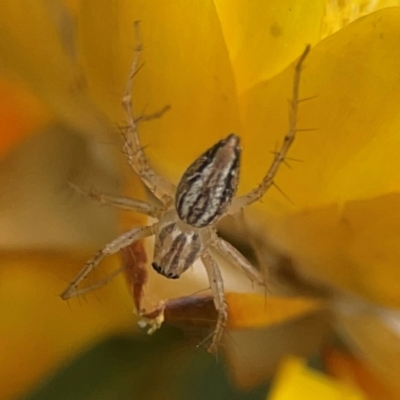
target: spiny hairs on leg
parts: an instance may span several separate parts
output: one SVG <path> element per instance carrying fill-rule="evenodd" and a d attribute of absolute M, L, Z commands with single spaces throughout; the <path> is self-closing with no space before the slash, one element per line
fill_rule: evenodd
<path fill-rule="evenodd" d="M 125 266 L 122 266 L 109 274 L 104 278 L 98 281 L 91 285 L 80 289 L 76 288 L 69 298 L 74 297 L 82 296 L 86 294 L 102 288 L 112 281 L 113 279 L 125 270 Z M 69 299 L 65 297 L 66 296 L 62 297 L 63 300 L 67 300 Z"/>
<path fill-rule="evenodd" d="M 153 224 L 155 225 L 136 228 L 124 233 L 106 245 L 100 250 L 86 263 L 84 267 L 72 281 L 61 295 L 61 299 L 66 300 L 73 297 L 78 296 L 81 292 L 77 289 L 79 285 L 100 263 L 104 258 L 115 253 L 128 246 L 132 243 L 149 236 L 154 235 L 157 224 Z"/>
<path fill-rule="evenodd" d="M 288 152 L 296 136 L 296 126 L 298 114 L 298 106 L 300 102 L 299 97 L 301 74 L 304 62 L 310 50 L 309 44 L 305 49 L 295 65 L 295 69 L 293 81 L 292 98 L 290 102 L 289 121 L 289 128 L 285 136 L 280 149 L 275 153 L 274 160 L 259 186 L 255 189 L 246 194 L 235 199 L 229 212 L 229 214 L 235 213 L 241 209 L 255 202 L 261 198 L 274 183 L 274 179 L 278 171 L 280 166 L 285 160 Z"/>
<path fill-rule="evenodd" d="M 140 70 L 139 61 L 142 48 L 140 37 L 139 24 L 137 21 L 135 24 L 136 38 L 137 43 L 135 48 L 134 55 L 122 103 L 125 113 L 126 121 L 127 125 L 124 131 L 125 142 L 123 148 L 129 163 L 133 169 L 139 176 L 152 193 L 161 201 L 166 205 L 172 204 L 175 189 L 174 185 L 169 182 L 157 174 L 151 167 L 140 143 L 138 135 L 137 119 L 135 118 L 133 110 L 132 97 L 133 84 L 135 75 Z"/>
<path fill-rule="evenodd" d="M 75 190 L 79 194 L 85 195 L 101 204 L 112 206 L 120 209 L 129 211 L 138 212 L 150 216 L 157 218 L 160 216 L 163 210 L 143 201 L 123 196 L 117 196 L 105 193 L 100 192 L 92 188 L 84 188 L 77 185 L 69 181 L 69 186 Z"/>

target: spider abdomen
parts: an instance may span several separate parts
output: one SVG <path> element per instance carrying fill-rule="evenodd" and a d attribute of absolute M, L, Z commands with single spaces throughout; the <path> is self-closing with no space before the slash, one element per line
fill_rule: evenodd
<path fill-rule="evenodd" d="M 192 163 L 183 175 L 178 185 L 176 195 L 176 210 L 181 220 L 192 226 L 200 228 L 213 224 L 220 217 L 225 214 L 235 195 L 237 190 L 239 174 L 241 149 L 240 144 L 240 139 L 237 135 L 231 134 L 228 137 L 218 142 L 204 153 Z"/>

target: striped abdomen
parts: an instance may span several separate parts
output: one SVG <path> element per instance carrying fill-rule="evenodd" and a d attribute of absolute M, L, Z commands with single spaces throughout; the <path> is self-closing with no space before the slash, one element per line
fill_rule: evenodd
<path fill-rule="evenodd" d="M 213 223 L 226 212 L 237 190 L 240 165 L 240 138 L 232 133 L 231 135 L 217 143 L 203 154 L 191 164 L 182 177 L 177 189 L 176 196 L 176 209 L 179 216 L 183 221 L 192 226 L 201 228 Z"/>

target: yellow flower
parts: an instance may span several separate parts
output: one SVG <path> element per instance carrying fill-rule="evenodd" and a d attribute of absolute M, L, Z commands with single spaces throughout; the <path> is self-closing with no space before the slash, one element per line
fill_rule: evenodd
<path fill-rule="evenodd" d="M 4 333 L 4 351 L 16 363 L 9 363 L 1 378 L 5 396 L 21 391 L 49 368 L 79 350 L 80 346 L 113 332 L 133 326 L 130 302 L 121 282 L 102 291 L 102 303 L 92 301 L 77 311 L 74 303 L 73 312 L 52 294 L 60 292 L 64 284 L 59 277 L 69 279 L 85 260 L 82 250 L 103 244 L 112 232 L 93 223 L 99 215 L 88 215 L 88 203 L 74 210 L 56 206 L 58 198 L 47 192 L 75 177 L 92 186 L 99 182 L 110 188 L 111 184 L 101 180 L 99 171 L 112 177 L 123 174 L 129 192 L 143 197 L 142 189 L 119 156 L 117 146 L 103 144 L 118 140 L 115 124 L 124 122 L 120 103 L 131 61 L 134 41 L 133 22 L 140 19 L 145 64 L 135 81 L 134 96 L 136 113 L 156 111 L 170 104 L 171 110 L 160 119 L 141 125 L 140 135 L 155 168 L 174 181 L 197 155 L 231 130 L 244 138 L 240 193 L 253 188 L 261 179 L 273 158 L 272 152 L 283 137 L 288 124 L 287 101 L 291 92 L 293 73 L 291 64 L 309 43 L 313 46 L 302 76 L 301 96 L 314 98 L 300 105 L 299 129 L 316 129 L 311 131 L 299 131 L 289 156 L 303 162 L 288 161 L 293 167 L 279 170 L 276 182 L 291 201 L 273 187 L 262 201 L 246 213 L 251 228 L 268 244 L 269 256 L 280 261 L 284 255 L 299 275 L 313 284 L 354 293 L 382 306 L 399 307 L 399 207 L 398 152 L 400 148 L 398 106 L 400 98 L 399 58 L 395 55 L 399 39 L 400 8 L 387 8 L 356 21 L 321 41 L 322 36 L 337 30 L 338 20 L 325 12 L 326 1 L 302 1 L 294 0 L 244 3 L 239 1 L 206 0 L 196 3 L 152 1 L 79 1 L 67 3 L 32 0 L 22 4 L 9 0 L 2 4 L 0 45 L 3 73 L 26 82 L 42 103 L 29 99 L 38 110 L 28 133 L 47 124 L 62 122 L 68 129 L 65 145 L 72 146 L 73 132 L 86 138 L 89 150 L 82 156 L 46 145 L 35 157 L 44 157 L 46 149 L 57 160 L 45 170 L 33 171 L 34 187 L 21 183 L 25 195 L 33 198 L 21 204 L 3 226 L 12 230 L 1 232 L 3 248 L 41 250 L 46 252 L 29 254 L 23 260 L 20 249 L 2 260 L 2 297 L 13 299 L 2 312 L 9 328 Z M 155 297 L 175 297 L 185 291 L 162 280 L 147 289 Z M 277 299 L 283 318 L 263 317 L 266 325 L 309 311 L 310 307 L 285 306 Z M 251 371 L 246 378 L 239 366 L 235 373 L 242 384 L 252 384 L 262 379 Z M 6 210 L 17 199 L 8 176 L 4 185 L 10 197 Z M 354 326 L 346 320 L 348 331 L 356 340 L 364 334 L 353 330 Z M 84 157 L 91 153 L 95 168 L 86 169 Z M 32 195 L 45 190 L 46 206 Z M 18 361 L 23 355 L 28 372 L 21 374 Z M 264 377 L 274 367 L 272 362 L 258 371 Z M 92 228 L 83 233 L 82 216 Z M 19 149 L 23 160 L 32 146 Z M 66 249 L 68 256 L 49 255 Z M 82 150 L 86 145 L 81 141 L 72 148 Z M 83 168 L 77 172 L 71 167 L 75 162 Z M 135 215 L 134 223 L 146 222 Z M 33 324 L 27 316 L 38 315 Z M 301 339 L 291 350 L 305 344 Z M 53 130 L 49 140 L 60 134 Z M 123 218 L 122 225 L 133 222 Z"/>

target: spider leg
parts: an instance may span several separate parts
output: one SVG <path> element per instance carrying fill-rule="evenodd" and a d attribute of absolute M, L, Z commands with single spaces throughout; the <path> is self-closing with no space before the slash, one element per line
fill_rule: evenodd
<path fill-rule="evenodd" d="M 125 92 L 122 103 L 125 113 L 127 125 L 123 132 L 125 139 L 123 149 L 133 170 L 137 173 L 144 183 L 149 189 L 164 205 L 168 205 L 172 204 L 175 191 L 175 186 L 156 173 L 151 167 L 140 143 L 138 135 L 138 128 L 137 124 L 138 120 L 134 116 L 132 100 L 132 94 L 134 78 L 140 68 L 138 64 L 142 47 L 140 41 L 138 21 L 135 25 L 136 31 L 137 43 Z"/>
<path fill-rule="evenodd" d="M 128 246 L 132 243 L 141 239 L 155 234 L 157 224 L 155 224 L 150 226 L 135 228 L 124 233 L 109 243 L 100 250 L 87 262 L 83 268 L 71 282 L 61 295 L 62 300 L 66 300 L 79 294 L 77 287 L 104 258 L 112 254 L 116 253 L 120 250 Z"/>
<path fill-rule="evenodd" d="M 246 194 L 235 199 L 229 211 L 229 215 L 235 213 L 241 209 L 259 200 L 273 184 L 273 180 L 275 177 L 281 164 L 285 161 L 286 156 L 295 138 L 296 132 L 296 127 L 298 111 L 298 106 L 300 102 L 299 97 L 300 80 L 303 63 L 310 50 L 310 46 L 307 46 L 295 65 L 295 70 L 293 82 L 292 97 L 290 102 L 289 123 L 289 129 L 285 136 L 280 149 L 275 155 L 274 160 L 259 186 Z"/>
<path fill-rule="evenodd" d="M 162 211 L 160 208 L 155 207 L 148 203 L 143 201 L 138 200 L 123 196 L 117 196 L 98 192 L 98 191 L 92 188 L 82 188 L 70 182 L 70 185 L 77 193 L 85 195 L 102 204 L 108 205 L 125 210 L 138 212 L 143 214 L 157 218 L 159 217 Z"/>
<path fill-rule="evenodd" d="M 240 267 L 252 282 L 262 285 L 265 285 L 265 280 L 261 273 L 251 265 L 249 261 L 234 247 L 230 244 L 221 238 L 215 235 L 213 246 L 223 255 L 234 264 Z"/>
<path fill-rule="evenodd" d="M 110 282 L 117 276 L 122 272 L 124 271 L 125 267 L 126 266 L 124 266 L 117 269 L 109 274 L 103 279 L 102 279 L 87 287 L 80 289 L 75 288 L 75 289 L 72 296 L 70 297 L 77 297 L 96 290 L 101 288 L 105 286 Z"/>
<path fill-rule="evenodd" d="M 228 314 L 227 313 L 227 305 L 225 299 L 223 279 L 221 273 L 217 264 L 210 254 L 206 251 L 201 258 L 204 264 L 208 277 L 210 283 L 210 287 L 213 295 L 214 304 L 218 314 L 216 326 L 211 340 L 211 344 L 208 348 L 208 352 L 212 353 L 216 352 L 226 326 Z"/>

